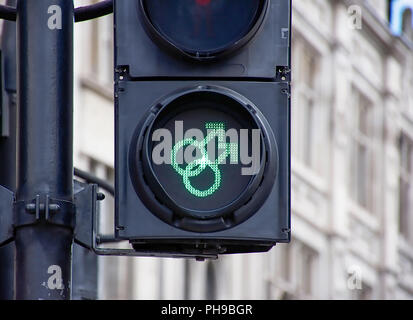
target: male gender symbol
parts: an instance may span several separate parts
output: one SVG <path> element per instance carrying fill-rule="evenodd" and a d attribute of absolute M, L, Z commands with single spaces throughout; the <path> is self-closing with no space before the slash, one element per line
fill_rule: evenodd
<path fill-rule="evenodd" d="M 212 195 L 218 190 L 222 182 L 222 175 L 218 165 L 223 164 L 229 155 L 232 163 L 236 163 L 238 159 L 238 144 L 230 143 L 226 143 L 226 139 L 225 124 L 221 122 L 214 122 L 212 123 L 206 123 L 206 128 L 208 133 L 206 138 L 202 141 L 198 141 L 195 139 L 186 139 L 179 142 L 173 147 L 171 155 L 171 164 L 177 173 L 182 176 L 185 188 L 193 195 L 200 198 L 205 198 Z M 192 146 L 200 150 L 202 156 L 188 164 L 184 170 L 177 161 L 177 155 L 181 148 L 183 149 L 188 146 Z M 206 190 L 200 190 L 194 187 L 189 179 L 199 175 L 208 168 L 214 173 L 214 182 L 212 186 Z M 207 147 L 210 141 L 218 137 L 218 150 L 224 150 L 215 161 L 211 161 L 208 156 Z"/>

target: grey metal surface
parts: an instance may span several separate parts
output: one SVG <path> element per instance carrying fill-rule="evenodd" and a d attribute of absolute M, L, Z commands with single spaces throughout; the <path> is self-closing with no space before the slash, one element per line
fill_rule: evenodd
<path fill-rule="evenodd" d="M 17 161 L 18 165 L 17 200 L 28 204 L 39 195 L 40 207 L 44 205 L 45 210 L 39 210 L 40 219 L 31 225 L 20 227 L 15 229 L 16 253 L 16 268 L 15 272 L 16 286 L 15 299 L 45 299 L 62 300 L 71 298 L 71 278 L 73 231 L 72 226 L 55 225 L 48 222 L 47 198 L 51 198 L 61 201 L 73 202 L 73 22 L 73 2 L 65 0 L 46 0 L 40 1 L 20 0 L 17 5 L 17 47 L 18 57 L 17 61 L 18 103 L 19 121 L 18 125 L 19 139 Z M 62 28 L 53 28 L 49 22 L 51 15 L 48 9 L 52 6 L 60 6 Z M 62 209 L 57 215 L 75 214 Z"/>
<path fill-rule="evenodd" d="M 2 131 L 5 136 L 0 138 L 0 155 L 1 159 L 0 174 L 0 185 L 1 185 L 14 192 L 16 187 L 16 85 L 16 26 L 15 22 L 4 21 L 1 39 L 1 77 L 2 89 L 0 94 L 2 95 L 2 107 L 7 109 L 7 117 L 2 118 Z M 11 243 L 0 248 L 0 300 L 9 300 L 13 299 L 14 291 L 14 262 L 15 244 Z M 0 228 L 2 228 L 1 224 L 5 223 L 6 227 L 3 229 L 8 233 L 11 220 L 10 212 L 5 212 L 0 210 L 0 220 L 8 222 L 0 222 Z M 7 0 L 7 5 L 15 7 L 16 0 Z"/>

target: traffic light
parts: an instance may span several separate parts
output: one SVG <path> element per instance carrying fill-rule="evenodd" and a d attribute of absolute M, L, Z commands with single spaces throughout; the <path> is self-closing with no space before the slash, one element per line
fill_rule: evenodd
<path fill-rule="evenodd" d="M 130 241 L 136 251 L 182 253 L 191 254 L 261 252 L 269 250 L 276 242 L 290 242 L 290 30 L 291 0 L 176 0 L 172 1 L 152 0 L 115 0 L 115 76 L 116 162 L 116 237 Z"/>

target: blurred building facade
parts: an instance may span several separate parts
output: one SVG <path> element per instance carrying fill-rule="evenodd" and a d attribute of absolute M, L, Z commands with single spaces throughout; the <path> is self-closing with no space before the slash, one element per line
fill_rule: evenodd
<path fill-rule="evenodd" d="M 212 262 L 163 259 L 99 257 L 99 299 L 105 299 L 413 299 L 413 72 L 413 41 L 409 10 L 405 15 L 405 35 L 401 38 L 392 37 L 388 25 L 388 0 L 295 0 L 293 12 L 293 137 L 292 214 L 293 240 L 290 245 L 278 245 L 270 253 L 224 257 Z M 113 38 L 113 16 L 77 25 L 75 31 L 76 42 L 75 65 L 75 165 L 109 181 L 114 179 Z M 113 228 L 113 200 L 109 196 L 102 211 L 101 229 L 108 234 Z M 361 25 L 357 19 L 358 8 L 362 9 Z M 91 1 L 82 0 L 75 3 L 82 5 Z"/>

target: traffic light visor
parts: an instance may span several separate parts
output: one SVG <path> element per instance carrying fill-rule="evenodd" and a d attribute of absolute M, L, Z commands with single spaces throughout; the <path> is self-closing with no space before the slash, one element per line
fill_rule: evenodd
<path fill-rule="evenodd" d="M 140 9 L 150 33 L 156 41 L 172 50 L 180 52 L 190 57 L 201 60 L 215 58 L 230 52 L 246 44 L 256 33 L 263 21 L 268 5 L 268 0 L 143 0 L 139 0 Z"/>

